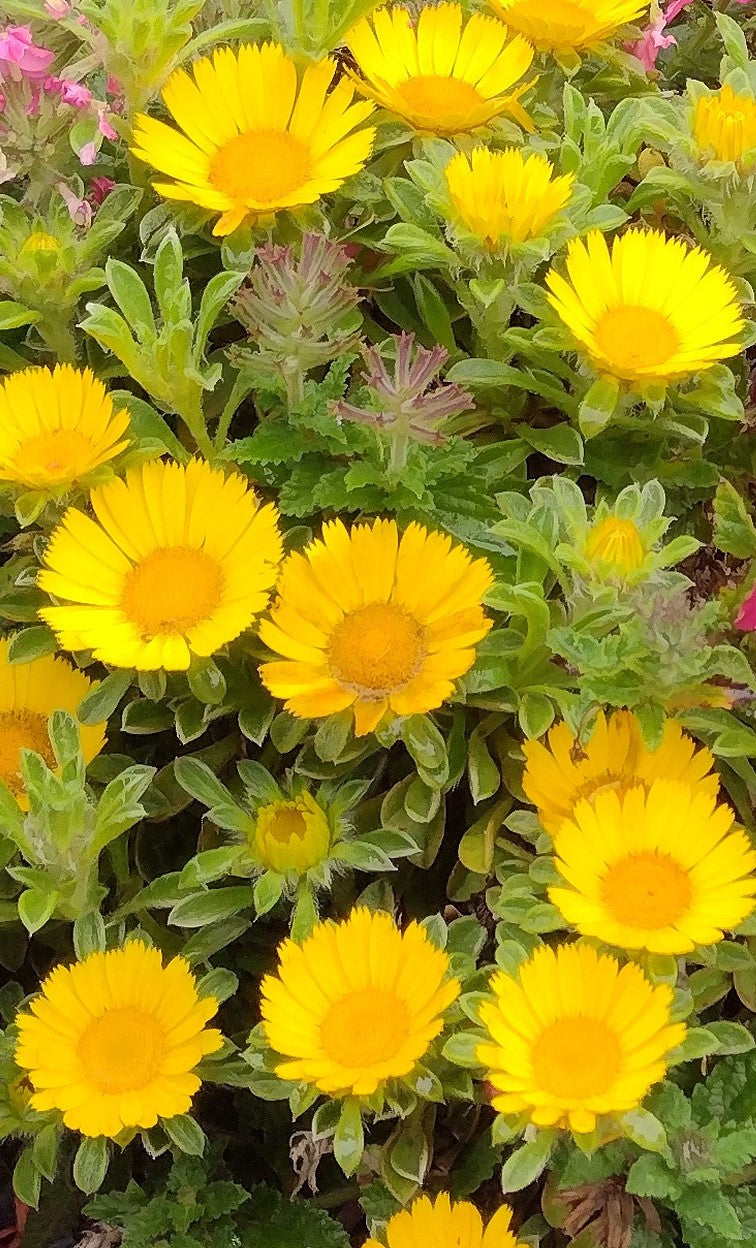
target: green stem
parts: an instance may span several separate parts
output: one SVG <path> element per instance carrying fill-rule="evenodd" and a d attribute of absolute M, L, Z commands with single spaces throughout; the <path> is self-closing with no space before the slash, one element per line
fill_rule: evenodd
<path fill-rule="evenodd" d="M 410 437 L 409 420 L 401 414 L 392 428 L 389 463 L 389 470 L 394 473 L 399 473 L 405 468 L 407 461 Z"/>
<path fill-rule="evenodd" d="M 190 433 L 199 451 L 209 462 L 215 458 L 215 449 L 207 429 L 201 399 L 193 397 L 191 401 L 176 405 L 176 410 Z"/>
<path fill-rule="evenodd" d="M 56 359 L 58 363 L 75 363 L 77 356 L 77 343 L 71 326 L 70 319 L 52 316 L 46 316 L 36 323 L 36 328 L 49 351 Z"/>
<path fill-rule="evenodd" d="M 304 397 L 304 374 L 299 360 L 294 357 L 289 357 L 284 364 L 283 373 L 287 396 L 287 401 L 290 411 L 301 403 Z"/>

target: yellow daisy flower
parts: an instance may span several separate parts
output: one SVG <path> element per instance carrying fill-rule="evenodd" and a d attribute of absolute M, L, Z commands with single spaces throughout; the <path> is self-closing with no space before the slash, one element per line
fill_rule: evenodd
<path fill-rule="evenodd" d="M 331 846 L 332 832 L 327 815 L 310 794 L 305 792 L 294 798 L 277 800 L 258 809 L 254 840 L 256 856 L 265 868 L 280 873 L 292 871 L 302 874 L 324 860 Z"/>
<path fill-rule="evenodd" d="M 550 303 L 599 372 L 629 383 L 666 383 L 701 372 L 717 362 L 740 353 L 743 348 L 737 337 L 745 326 L 735 288 L 729 276 L 698 247 L 690 248 L 683 240 L 667 238 L 662 232 L 633 229 L 614 239 L 610 250 L 602 233 L 593 230 L 585 239 L 573 239 L 568 246 L 567 267 L 570 283 L 552 267 L 546 278 Z"/>
<path fill-rule="evenodd" d="M 246 629 L 268 601 L 283 551 L 274 505 L 262 506 L 241 475 L 224 473 L 197 459 L 185 466 L 155 461 L 129 471 L 125 477 L 91 491 L 91 502 L 96 520 L 71 507 L 51 536 L 38 582 L 41 588 L 67 603 L 42 609 L 39 614 L 57 634 L 60 645 L 69 650 L 91 650 L 97 659 L 114 666 L 143 670 L 185 670 L 194 656 L 210 656 Z"/>
<path fill-rule="evenodd" d="M 562 54 L 581 51 L 595 47 L 614 35 L 622 27 L 636 20 L 649 9 L 649 0 L 490 0 L 491 6 L 512 30 L 519 32 L 538 49 Z"/>
<path fill-rule="evenodd" d="M 647 553 L 639 527 L 632 519 L 610 515 L 592 526 L 587 533 L 585 548 L 585 556 L 591 563 L 603 565 L 604 568 L 621 574 L 634 572 L 643 566 Z"/>
<path fill-rule="evenodd" d="M 724 85 L 719 92 L 701 95 L 695 103 L 692 126 L 694 138 L 703 156 L 721 161 L 731 161 L 739 165 L 752 152 L 756 158 L 756 98 L 735 93 L 730 85 Z"/>
<path fill-rule="evenodd" d="M 454 211 L 453 222 L 474 236 L 489 250 L 494 251 L 510 242 L 519 243 L 542 236 L 571 199 L 575 179 L 573 174 L 554 176 L 553 165 L 537 152 L 524 156 L 519 149 L 509 148 L 495 152 L 485 147 L 477 147 L 470 156 L 458 152 L 445 169 L 446 188 Z"/>
<path fill-rule="evenodd" d="M 272 1049 L 288 1059 L 275 1068 L 280 1078 L 307 1083 L 330 1095 L 369 1096 L 390 1079 L 408 1076 L 443 1029 L 444 1013 L 460 993 L 459 981 L 449 977 L 449 956 L 432 944 L 422 927 L 413 922 L 401 933 L 390 915 L 359 908 L 341 923 L 320 922 L 301 946 L 288 939 L 280 945 L 278 974 L 265 976 L 262 986 L 262 1012 L 266 1036 Z"/>
<path fill-rule="evenodd" d="M 497 1210 L 484 1230 L 480 1213 L 472 1203 L 466 1201 L 452 1202 L 448 1194 L 442 1193 L 433 1200 L 424 1195 L 415 1200 L 409 1209 L 401 1210 L 388 1220 L 385 1231 L 388 1248 L 490 1248 L 525 1248 L 510 1229 L 513 1212 L 509 1206 L 504 1204 Z M 369 1239 L 363 1248 L 384 1248 L 376 1239 Z"/>
<path fill-rule="evenodd" d="M 519 969 L 517 977 L 499 971 L 490 984 L 496 1000 L 482 1002 L 479 1013 L 491 1040 L 478 1046 L 477 1055 L 497 1093 L 492 1104 L 505 1115 L 525 1113 L 537 1126 L 560 1126 L 582 1133 L 594 1131 L 598 1116 L 620 1114 L 638 1107 L 651 1087 L 666 1073 L 665 1056 L 685 1038 L 685 1024 L 670 1022 L 673 989 L 667 985 L 652 986 L 635 963 L 621 967 L 615 958 L 583 945 L 560 945 L 555 949 L 542 945 Z"/>
<path fill-rule="evenodd" d="M 15 1058 L 34 1088 L 31 1105 L 39 1111 L 60 1110 L 66 1126 L 88 1136 L 116 1137 L 126 1128 L 150 1128 L 158 1122 L 187 1112 L 201 1081 L 193 1071 L 203 1057 L 221 1048 L 222 1035 L 204 1024 L 217 1012 L 218 1002 L 212 997 L 200 998 L 187 961 L 178 956 L 163 967 L 160 951 L 134 940 L 120 949 L 94 954 L 69 967 L 58 966 L 42 984 L 40 993 L 17 1019 L 19 1035 Z"/>
<path fill-rule="evenodd" d="M 97 685 L 60 657 L 45 656 L 28 663 L 12 664 L 8 662 L 8 639 L 0 642 L 0 778 L 24 810 L 29 807 L 20 769 L 20 753 L 22 749 L 30 749 L 41 755 L 51 769 L 57 766 L 48 734 L 48 719 L 55 710 L 67 711 L 75 716 L 81 701 Z M 106 742 L 105 722 L 94 725 L 81 725 L 79 731 L 84 759 L 87 764 L 102 750 Z"/>
<path fill-rule="evenodd" d="M 401 538 L 393 519 L 354 526 L 349 532 L 338 519 L 323 526 L 322 538 L 284 560 L 271 619 L 261 621 L 260 638 L 286 661 L 265 662 L 260 670 L 263 683 L 296 717 L 319 718 L 353 707 L 356 735 L 372 732 L 388 710 L 397 716 L 424 713 L 440 706 L 454 691 L 454 682 L 475 663 L 475 646 L 492 626 L 482 611 L 481 600 L 493 578 L 487 560 L 474 559 L 447 536 L 411 523 Z"/>
<path fill-rule="evenodd" d="M 374 111 L 371 103 L 353 102 L 354 88 L 344 79 L 329 92 L 337 68 L 330 58 L 308 66 L 298 80 L 296 64 L 278 44 L 269 43 L 217 49 L 211 58 L 202 58 L 192 66 L 193 78 L 182 69 L 172 73 L 163 91 L 163 99 L 180 130 L 143 114 L 136 117 L 133 154 L 175 181 L 153 183 L 156 190 L 166 198 L 187 201 L 221 215 L 213 230 L 216 235 L 228 235 L 245 220 L 312 203 L 341 186 L 345 180 L 362 169 L 370 153 L 375 133 L 372 127 L 354 131 Z"/>
<path fill-rule="evenodd" d="M 711 752 L 695 743 L 674 719 L 666 722 L 662 742 L 657 750 L 652 751 L 644 743 L 637 717 L 631 711 L 612 712 L 608 720 L 602 711 L 597 715 L 591 738 L 581 746 L 567 724 L 561 721 L 549 730 L 546 745 L 537 740 L 526 741 L 523 746 L 526 762 L 523 783 L 525 793 L 538 809 L 539 817 L 545 829 L 555 835 L 565 819 L 570 819 L 580 799 L 592 801 L 603 791 L 614 790 L 622 797 L 632 787 L 643 786 L 646 790 L 658 779 L 676 781 L 687 786 L 693 794 L 701 793 L 715 800 L 719 790 L 719 777 L 712 773 L 714 762 Z"/>
<path fill-rule="evenodd" d="M 354 77 L 359 89 L 388 111 L 402 117 L 413 129 L 443 135 L 466 133 L 489 124 L 494 118 L 507 111 L 529 130 L 533 127 L 517 100 L 530 84 L 511 90 L 528 69 L 533 59 L 533 48 L 521 37 L 510 38 L 506 28 L 494 18 L 474 13 L 465 23 L 462 8 L 459 3 L 443 3 L 422 8 L 416 23 L 405 8 L 383 8 L 357 23 L 346 40 L 365 80 Z"/>
<path fill-rule="evenodd" d="M 735 929 L 753 910 L 756 891 L 756 854 L 744 832 L 732 830 L 734 815 L 727 806 L 716 806 L 714 797 L 666 780 L 656 780 L 649 789 L 633 788 L 623 796 L 614 791 L 598 793 L 593 803 L 579 801 L 571 820 L 564 821 L 554 837 L 555 865 L 570 887 L 552 886 L 548 894 L 569 924 L 584 934 L 623 948 L 678 955 L 721 940 L 725 929 Z"/>
<path fill-rule="evenodd" d="M 116 412 L 103 384 L 88 369 L 81 371 L 65 364 L 52 370 L 43 367 L 20 370 L 6 377 L 0 385 L 0 479 L 35 490 L 50 490 L 71 485 L 114 457 L 129 444 L 125 435 L 130 423 L 127 410 Z"/>

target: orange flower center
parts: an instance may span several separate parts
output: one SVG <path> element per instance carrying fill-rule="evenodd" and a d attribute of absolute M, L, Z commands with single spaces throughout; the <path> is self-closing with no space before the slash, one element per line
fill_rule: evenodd
<path fill-rule="evenodd" d="M 223 588 L 223 578 L 218 564 L 203 551 L 191 547 L 178 546 L 157 548 L 137 563 L 126 576 L 121 603 L 125 616 L 146 636 L 183 633 L 210 617 L 219 604 Z"/>
<path fill-rule="evenodd" d="M 73 429 L 57 429 L 40 434 L 21 443 L 14 456 L 15 466 L 21 477 L 41 477 L 51 482 L 71 481 L 90 466 L 93 454 L 93 443 L 82 434 Z"/>
<path fill-rule="evenodd" d="M 86 1079 L 102 1094 L 120 1094 L 137 1091 L 146 1087 L 158 1075 L 165 1051 L 165 1036 L 155 1017 L 139 1009 L 130 1007 L 109 1010 L 91 1022 L 80 1038 L 77 1051 Z"/>
<path fill-rule="evenodd" d="M 595 338 L 600 351 L 617 375 L 634 377 L 639 369 L 645 370 L 665 364 L 677 351 L 680 343 L 679 336 L 667 317 L 654 309 L 631 305 L 619 305 L 604 311 L 596 326 Z"/>
<path fill-rule="evenodd" d="M 41 755 L 49 767 L 55 767 L 55 760 L 49 738 L 47 716 L 40 713 L 22 710 L 16 711 L 11 710 L 0 712 L 0 778 L 16 798 L 25 791 L 20 770 L 20 751 L 24 748 L 32 750 Z"/>
<path fill-rule="evenodd" d="M 402 688 L 418 673 L 425 654 L 423 628 L 411 614 L 392 604 L 374 603 L 347 614 L 333 629 L 328 653 L 332 673 L 346 686 L 375 697 L 384 695 Z"/>
<path fill-rule="evenodd" d="M 692 897 L 692 885 L 687 871 L 669 855 L 656 852 L 645 852 L 631 855 L 610 865 L 602 885 L 602 895 L 605 906 L 615 921 L 627 926 L 644 929 L 660 929 L 675 923 L 688 911 Z"/>
<path fill-rule="evenodd" d="M 532 1059 L 536 1082 L 541 1089 L 552 1096 L 572 1100 L 581 1100 L 603 1095 L 611 1088 L 621 1067 L 621 1051 L 615 1034 L 606 1024 L 584 1015 L 559 1019 L 544 1031 L 534 1045 Z"/>
<path fill-rule="evenodd" d="M 366 1068 L 389 1060 L 397 1056 L 409 1033 L 410 1021 L 405 1005 L 392 993 L 371 987 L 347 995 L 332 1005 L 321 1026 L 321 1042 L 326 1053 L 332 1061 L 344 1067 Z"/>
<path fill-rule="evenodd" d="M 445 128 L 450 122 L 457 122 L 462 126 L 475 115 L 484 102 L 483 98 L 472 84 L 452 76 L 434 75 L 422 75 L 409 78 L 395 87 L 396 93 L 406 107 L 407 113 L 434 131 L 439 127 Z"/>
<path fill-rule="evenodd" d="M 264 129 L 240 133 L 223 145 L 213 157 L 210 164 L 209 179 L 213 187 L 233 200 L 252 206 L 275 206 L 303 186 L 311 176 L 312 155 L 307 145 L 287 131 Z"/>

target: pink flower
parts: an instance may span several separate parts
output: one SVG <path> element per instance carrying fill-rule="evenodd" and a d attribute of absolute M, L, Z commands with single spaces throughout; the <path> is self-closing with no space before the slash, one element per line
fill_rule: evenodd
<path fill-rule="evenodd" d="M 89 197 L 90 201 L 96 205 L 100 205 L 115 187 L 116 184 L 114 180 L 106 176 L 99 176 L 92 179 L 90 186 Z"/>
<path fill-rule="evenodd" d="M 10 27 L 0 34 L 0 81 L 14 67 L 31 80 L 44 78 L 55 57 L 53 52 L 35 45 L 30 28 L 25 26 Z"/>
<path fill-rule="evenodd" d="M 83 84 L 66 79 L 60 79 L 61 98 L 64 102 L 78 108 L 83 108 L 88 106 L 91 102 L 93 98 L 92 92 Z"/>
<path fill-rule="evenodd" d="M 68 0 L 45 0 L 44 7 L 47 14 L 52 18 L 57 20 L 61 20 L 68 16 L 71 11 L 71 5 Z"/>
<path fill-rule="evenodd" d="M 735 626 L 742 631 L 748 632 L 756 630 L 756 585 L 754 585 L 742 603 L 735 621 Z"/>
<path fill-rule="evenodd" d="M 96 161 L 98 153 L 98 145 L 94 142 L 90 142 L 85 144 L 80 148 L 78 153 L 81 164 L 87 167 L 93 165 Z"/>
<path fill-rule="evenodd" d="M 652 18 L 637 42 L 625 44 L 625 48 L 640 60 L 647 72 L 655 71 L 659 51 L 677 43 L 673 35 L 668 35 L 664 33 L 668 26 L 692 0 L 671 0 L 665 9 L 655 2 L 651 10 Z M 747 3 L 751 0 L 738 0 L 739 3 Z"/>
<path fill-rule="evenodd" d="M 106 117 L 101 111 L 98 118 L 98 128 L 100 133 L 105 137 L 112 141 L 118 140 L 118 133 Z"/>
<path fill-rule="evenodd" d="M 66 205 L 70 217 L 74 224 L 88 228 L 91 224 L 94 215 L 92 205 L 85 199 L 81 199 L 65 182 L 61 182 L 56 186 Z"/>

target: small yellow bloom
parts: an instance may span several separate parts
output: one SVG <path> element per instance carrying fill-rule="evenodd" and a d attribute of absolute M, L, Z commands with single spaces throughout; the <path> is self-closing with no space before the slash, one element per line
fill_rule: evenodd
<path fill-rule="evenodd" d="M 288 939 L 279 947 L 279 973 L 266 976 L 262 985 L 262 1011 L 266 1036 L 272 1049 L 288 1059 L 276 1068 L 280 1078 L 312 1084 L 325 1094 L 368 1096 L 390 1079 L 409 1075 L 443 1027 L 445 1012 L 460 993 L 459 981 L 449 977 L 449 956 L 432 944 L 422 927 L 413 922 L 401 933 L 390 915 L 359 908 L 341 923 L 320 922 L 301 946 Z"/>
<path fill-rule="evenodd" d="M 473 1204 L 466 1201 L 452 1202 L 447 1193 L 441 1193 L 433 1201 L 424 1195 L 415 1200 L 409 1209 L 402 1210 L 389 1219 L 385 1232 L 388 1248 L 525 1248 L 510 1229 L 513 1212 L 505 1203 L 495 1213 L 484 1230 L 481 1215 Z M 363 1248 L 384 1248 L 377 1240 L 369 1239 Z"/>
<path fill-rule="evenodd" d="M 10 374 L 0 385 L 0 481 L 8 481 L 35 490 L 49 490 L 71 485 L 114 457 L 128 445 L 126 435 L 130 418 L 126 410 L 114 412 L 112 402 L 103 385 L 89 370 L 80 371 L 64 364 L 54 368 L 29 368 Z"/>
<path fill-rule="evenodd" d="M 519 149 L 509 148 L 495 152 L 485 147 L 474 148 L 470 157 L 461 152 L 452 158 L 445 171 L 446 186 L 454 213 L 452 220 L 478 239 L 488 250 L 495 251 L 511 242 L 520 243 L 542 236 L 571 199 L 575 175 L 554 176 L 554 168 L 546 158 L 534 152 L 524 157 Z"/>
<path fill-rule="evenodd" d="M 71 507 L 51 536 L 38 582 L 41 588 L 69 604 L 44 608 L 39 614 L 56 633 L 61 646 L 75 651 L 89 649 L 105 664 L 141 670 L 186 670 L 193 655 L 208 657 L 248 628 L 267 603 L 283 553 L 275 506 L 261 505 L 243 477 L 235 473 L 227 475 L 197 459 L 185 465 L 153 461 L 90 493 L 96 520 Z"/>
<path fill-rule="evenodd" d="M 263 682 L 274 696 L 285 699 L 287 709 L 301 718 L 319 718 L 353 707 L 356 735 L 371 733 L 386 713 L 405 715 L 432 711 L 453 693 L 455 681 L 475 663 L 475 646 L 492 627 L 481 607 L 481 599 L 493 580 L 488 561 L 473 558 L 447 536 L 411 523 L 401 538 L 394 520 L 379 520 L 347 530 L 339 520 L 325 524 L 321 539 L 313 541 L 302 553 L 291 553 L 284 563 L 270 620 L 261 621 L 260 638 L 285 661 L 267 662 L 260 669 Z"/>
<path fill-rule="evenodd" d="M 29 807 L 20 769 L 20 753 L 22 749 L 30 749 L 41 755 L 52 770 L 57 766 L 48 734 L 48 719 L 55 710 L 67 711 L 75 717 L 81 701 L 96 685 L 81 671 L 72 667 L 62 658 L 46 656 L 25 664 L 9 664 L 8 659 L 8 641 L 0 642 L 0 778 L 24 810 Z M 94 725 L 81 725 L 79 730 L 84 761 L 89 762 L 105 747 L 105 722 Z"/>
<path fill-rule="evenodd" d="M 582 933 L 618 947 L 677 955 L 721 940 L 725 931 L 736 927 L 752 912 L 756 890 L 756 854 L 744 832 L 731 830 L 735 819 L 728 806 L 717 806 L 713 797 L 668 780 L 656 780 L 648 791 L 636 786 L 623 796 L 612 790 L 597 794 L 593 803 L 579 801 L 571 820 L 564 821 L 553 839 L 557 868 L 569 887 L 551 887 L 548 894 L 567 921 Z"/>
<path fill-rule="evenodd" d="M 743 349 L 738 337 L 745 326 L 736 290 L 729 276 L 700 249 L 656 231 L 632 229 L 612 241 L 611 253 L 603 235 L 597 231 L 569 243 L 567 260 L 568 282 L 553 267 L 546 277 L 550 303 L 598 372 L 635 385 L 668 383 L 701 372 L 721 360 L 739 354 Z"/>
<path fill-rule="evenodd" d="M 163 967 L 159 950 L 132 941 L 120 949 L 94 954 L 69 967 L 58 966 L 42 984 L 40 993 L 17 1019 L 19 1038 L 14 1060 L 26 1071 L 35 1090 L 30 1103 L 38 1111 L 60 1110 L 66 1126 L 88 1136 L 117 1137 L 124 1128 L 151 1128 L 161 1118 L 168 1119 L 187 1112 L 201 1081 L 193 1071 L 203 1057 L 221 1047 L 221 1033 L 204 1027 L 219 1005 L 213 997 L 199 998 L 188 963 L 179 956 Z"/>
<path fill-rule="evenodd" d="M 422 8 L 416 23 L 405 8 L 381 9 L 359 22 L 351 31 L 346 41 L 365 79 L 354 78 L 358 88 L 390 112 L 402 117 L 414 129 L 441 135 L 466 133 L 489 124 L 498 115 L 508 112 L 529 129 L 532 125 L 517 100 L 529 84 L 511 90 L 532 63 L 533 49 L 519 36 L 510 39 L 506 28 L 494 18 L 474 13 L 465 23 L 461 4 L 448 2 Z"/>
<path fill-rule="evenodd" d="M 756 98 L 738 94 L 728 85 L 724 85 L 719 92 L 701 95 L 695 103 L 692 127 L 695 140 L 700 150 L 702 158 L 733 162 L 740 165 L 750 153 L 756 158 Z"/>
<path fill-rule="evenodd" d="M 295 62 L 275 43 L 220 49 L 193 64 L 193 78 L 183 70 L 174 71 L 163 90 L 163 100 L 181 130 L 142 114 L 136 118 L 133 153 L 175 181 L 154 183 L 155 189 L 166 198 L 187 201 L 221 215 L 213 230 L 216 235 L 228 235 L 246 220 L 313 203 L 335 189 L 363 167 L 371 151 L 375 131 L 370 128 L 356 129 L 374 109 L 366 102 L 353 103 L 354 89 L 344 78 L 329 92 L 337 67 L 330 58 L 308 66 L 299 79 Z"/>
<path fill-rule="evenodd" d="M 643 786 L 646 790 L 658 779 L 677 781 L 687 786 L 693 794 L 702 793 L 715 800 L 719 790 L 718 776 L 712 773 L 713 757 L 709 750 L 696 744 L 673 719 L 666 722 L 660 747 L 652 752 L 644 743 L 637 717 L 628 711 L 616 711 L 607 719 L 602 711 L 598 714 L 591 737 L 585 745 L 580 745 L 568 725 L 562 721 L 548 731 L 547 745 L 535 740 L 525 742 L 523 748 L 526 760 L 523 787 L 528 797 L 536 806 L 544 828 L 553 834 L 558 832 L 563 820 L 571 818 L 580 799 L 593 801 L 600 792 L 614 789 L 621 797 L 632 787 Z"/>
<path fill-rule="evenodd" d="M 326 858 L 331 845 L 332 833 L 327 815 L 309 793 L 303 793 L 296 798 L 276 800 L 258 809 L 254 838 L 257 857 L 265 868 L 281 873 L 291 871 L 303 874 Z"/>
<path fill-rule="evenodd" d="M 563 54 L 593 48 L 610 38 L 626 24 L 633 22 L 648 10 L 650 0 L 490 0 L 491 6 L 507 25 L 524 36 L 538 49 Z"/>
<path fill-rule="evenodd" d="M 519 969 L 517 976 L 498 972 L 491 984 L 495 1000 L 482 1002 L 479 1013 L 490 1040 L 478 1046 L 477 1055 L 497 1093 L 492 1104 L 504 1114 L 526 1114 L 535 1125 L 564 1127 L 583 1134 L 594 1130 L 599 1116 L 621 1114 L 638 1107 L 653 1084 L 665 1076 L 667 1054 L 684 1040 L 686 1026 L 669 1020 L 674 991 L 667 985 L 652 986 L 636 964 L 621 966 L 613 956 L 601 955 L 589 946 L 564 944 L 554 948 L 542 945 Z"/>
<path fill-rule="evenodd" d="M 27 237 L 20 250 L 20 254 L 31 252 L 58 252 L 61 248 L 61 244 L 55 237 L 44 231 L 36 230 Z"/>
<path fill-rule="evenodd" d="M 591 527 L 587 536 L 585 550 L 586 557 L 592 563 L 602 564 L 606 567 L 619 573 L 627 573 L 635 571 L 641 567 L 647 555 L 639 528 L 632 520 L 615 516 L 608 516 Z"/>

